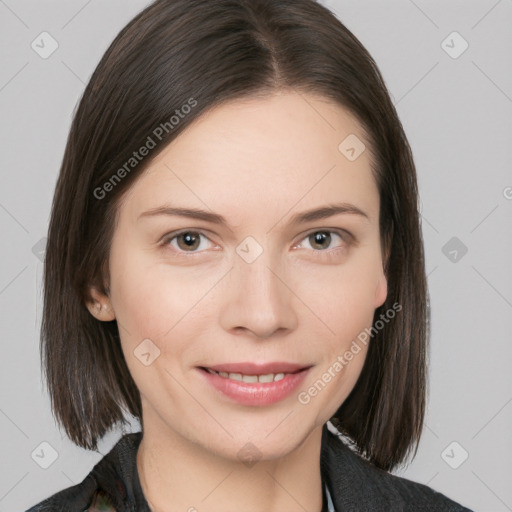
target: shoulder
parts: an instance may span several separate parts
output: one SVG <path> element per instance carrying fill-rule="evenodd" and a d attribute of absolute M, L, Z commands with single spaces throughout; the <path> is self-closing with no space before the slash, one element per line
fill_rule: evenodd
<path fill-rule="evenodd" d="M 25 512 L 114 512 L 124 510 L 127 500 L 127 490 L 122 465 L 127 453 L 133 450 L 137 445 L 138 433 L 132 433 L 122 437 L 111 450 L 97 463 L 86 477 L 79 483 L 64 489 L 48 497 L 30 508 Z"/>
<path fill-rule="evenodd" d="M 112 502 L 110 497 L 97 484 L 94 478 L 89 474 L 81 483 L 64 489 L 54 494 L 33 506 L 25 512 L 47 512 L 96 511 L 115 512 L 116 509 Z"/>
<path fill-rule="evenodd" d="M 367 473 L 371 479 L 375 492 L 383 498 L 383 501 L 391 503 L 395 511 L 420 512 L 472 512 L 471 510 L 453 500 L 447 496 L 426 485 L 383 471 L 368 463 Z"/>
<path fill-rule="evenodd" d="M 324 469 L 336 509 L 347 511 L 368 510 L 391 510 L 398 512 L 471 512 L 471 510 L 426 485 L 392 474 L 377 467 L 358 454 L 344 437 L 329 430 L 325 434 L 325 454 L 323 458 Z"/>

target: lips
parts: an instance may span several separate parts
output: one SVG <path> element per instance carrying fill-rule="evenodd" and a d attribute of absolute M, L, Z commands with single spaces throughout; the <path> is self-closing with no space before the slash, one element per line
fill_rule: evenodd
<path fill-rule="evenodd" d="M 224 397 L 241 405 L 250 406 L 267 406 L 278 402 L 290 396 L 304 381 L 309 373 L 309 369 L 314 365 L 303 365 L 295 363 L 282 362 L 256 363 L 243 362 L 239 363 L 227 363 L 210 366 L 197 366 L 199 377 L 209 386 L 213 388 Z"/>
<path fill-rule="evenodd" d="M 202 368 L 212 370 L 216 372 L 237 373 L 244 375 L 260 375 L 285 373 L 295 373 L 308 368 L 312 365 L 303 365 L 295 363 L 285 362 L 253 363 L 255 362 L 241 362 L 239 363 L 227 363 L 210 366 L 203 366 Z"/>

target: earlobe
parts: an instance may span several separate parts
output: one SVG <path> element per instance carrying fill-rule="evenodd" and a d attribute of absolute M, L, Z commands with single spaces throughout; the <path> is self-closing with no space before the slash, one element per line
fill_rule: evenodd
<path fill-rule="evenodd" d="M 87 307 L 92 315 L 96 318 L 101 321 L 111 321 L 115 319 L 115 314 L 111 303 L 109 298 L 104 294 L 100 292 L 94 287 L 90 287 L 90 295 L 93 300 L 86 303 Z"/>

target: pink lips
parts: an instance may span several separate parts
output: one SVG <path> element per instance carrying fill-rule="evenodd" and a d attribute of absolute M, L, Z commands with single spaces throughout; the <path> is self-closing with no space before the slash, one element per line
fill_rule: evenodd
<path fill-rule="evenodd" d="M 232 363 L 210 366 L 209 369 L 219 372 L 234 373 L 240 373 L 244 375 L 259 375 L 285 373 L 285 377 L 280 380 L 264 383 L 257 382 L 251 383 L 236 380 L 210 373 L 205 367 L 198 368 L 202 375 L 211 386 L 228 398 L 242 405 L 253 406 L 263 406 L 272 404 L 284 399 L 296 390 L 304 380 L 311 366 L 305 366 L 297 364 L 282 362 L 276 362 L 261 364 L 245 362 L 243 363 Z"/>

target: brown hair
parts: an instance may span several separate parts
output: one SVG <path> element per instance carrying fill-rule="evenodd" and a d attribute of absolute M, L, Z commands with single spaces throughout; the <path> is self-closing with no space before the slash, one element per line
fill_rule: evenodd
<path fill-rule="evenodd" d="M 355 36 L 326 8 L 312 0 L 158 0 L 148 6 L 121 30 L 102 58 L 85 89 L 73 119 L 52 205 L 44 269 L 44 308 L 41 335 L 41 355 L 54 414 L 73 443 L 88 449 L 97 449 L 97 441 L 119 422 L 126 424 L 126 411 L 142 421 L 140 394 L 128 370 L 121 347 L 117 321 L 99 322 L 86 308 L 91 284 L 108 295 L 108 257 L 121 197 L 152 159 L 134 163 L 132 156 L 160 126 L 158 142 L 151 153 L 151 159 L 205 111 L 232 99 L 269 95 L 285 89 L 311 93 L 336 101 L 357 117 L 364 131 L 372 159 L 372 168 L 380 195 L 380 229 L 389 292 L 385 303 L 376 310 L 374 320 L 398 302 L 403 311 L 372 338 L 362 373 L 350 394 L 330 421 L 354 441 L 361 454 L 381 468 L 389 470 L 405 459 L 420 439 L 425 409 L 429 311 L 415 165 L 407 139 L 376 63 Z M 192 102 L 196 104 L 183 115 L 182 106 Z M 180 120 L 171 126 L 172 115 Z"/>

